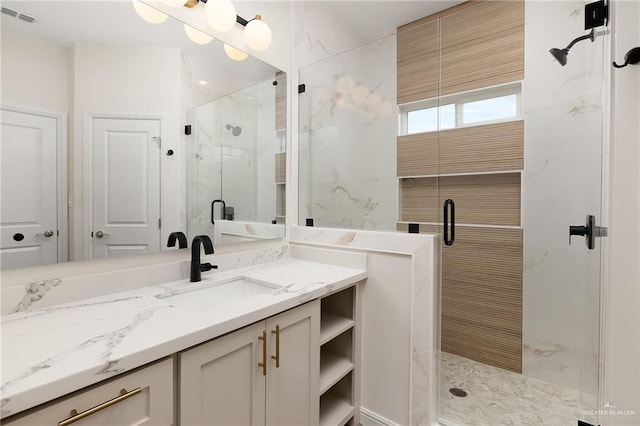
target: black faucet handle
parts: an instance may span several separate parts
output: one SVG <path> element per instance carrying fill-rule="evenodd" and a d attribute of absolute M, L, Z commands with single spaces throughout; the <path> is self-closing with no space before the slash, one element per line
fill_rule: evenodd
<path fill-rule="evenodd" d="M 209 271 L 213 269 L 218 269 L 218 265 L 213 265 L 210 263 L 204 263 L 200 265 L 200 269 L 202 273 L 203 272 Z"/>

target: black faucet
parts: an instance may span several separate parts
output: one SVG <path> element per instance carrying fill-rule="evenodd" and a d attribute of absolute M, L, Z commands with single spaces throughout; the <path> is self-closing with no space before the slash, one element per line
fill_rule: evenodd
<path fill-rule="evenodd" d="M 201 281 L 201 272 L 205 271 L 209 271 L 212 269 L 217 269 L 217 265 L 213 265 L 209 263 L 200 264 L 200 246 L 202 242 L 204 248 L 205 254 L 214 254 L 214 248 L 211 239 L 206 235 L 200 235 L 193 238 L 192 245 L 192 253 L 190 277 L 190 282 L 197 282 Z"/>
<path fill-rule="evenodd" d="M 222 215 L 221 215 L 223 220 L 226 219 L 226 205 L 225 201 L 221 199 L 216 199 L 218 200 L 213 200 L 211 204 L 211 223 L 214 224 L 214 206 L 217 202 L 222 204 Z"/>
<path fill-rule="evenodd" d="M 179 245 L 179 249 L 187 248 L 188 245 L 186 236 L 183 232 L 179 231 L 178 231 L 170 233 L 168 238 L 167 247 L 174 247 L 176 243 L 176 239 L 178 241 Z"/>

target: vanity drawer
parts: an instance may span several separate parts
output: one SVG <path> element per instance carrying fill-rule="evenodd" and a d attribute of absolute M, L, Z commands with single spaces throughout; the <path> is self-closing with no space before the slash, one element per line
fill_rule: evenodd
<path fill-rule="evenodd" d="M 166 359 L 161 361 L 87 389 L 82 390 L 4 420 L 2 424 L 7 426 L 72 425 L 76 426 L 99 425 L 173 425 L 174 415 L 173 359 Z"/>

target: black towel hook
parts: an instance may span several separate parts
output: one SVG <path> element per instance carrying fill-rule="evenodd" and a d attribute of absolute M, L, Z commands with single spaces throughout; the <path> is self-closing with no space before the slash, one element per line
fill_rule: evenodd
<path fill-rule="evenodd" d="M 614 61 L 612 65 L 616 68 L 622 68 L 627 66 L 628 65 L 632 65 L 640 63 L 640 47 L 635 47 L 628 51 L 625 56 L 625 61 L 623 65 L 619 65 L 615 62 Z"/>

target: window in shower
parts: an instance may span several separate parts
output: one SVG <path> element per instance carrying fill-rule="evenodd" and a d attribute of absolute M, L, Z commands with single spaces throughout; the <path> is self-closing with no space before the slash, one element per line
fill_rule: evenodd
<path fill-rule="evenodd" d="M 427 100 L 405 105 L 400 107 L 400 134 L 412 134 L 436 131 L 468 126 L 493 123 L 520 119 L 520 110 L 521 84 L 519 82 L 447 96 L 436 99 Z"/>

